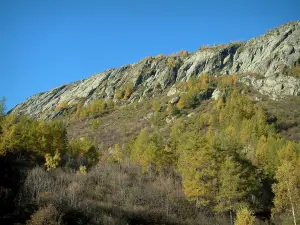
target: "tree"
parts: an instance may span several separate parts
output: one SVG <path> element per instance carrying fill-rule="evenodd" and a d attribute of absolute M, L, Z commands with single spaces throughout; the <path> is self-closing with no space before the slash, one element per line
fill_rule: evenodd
<path fill-rule="evenodd" d="M 281 148 L 278 154 L 278 157 L 281 162 L 286 160 L 291 161 L 296 160 L 298 156 L 299 154 L 300 156 L 300 147 L 299 143 L 298 146 L 295 142 L 289 141 L 288 140 L 284 147 Z"/>
<path fill-rule="evenodd" d="M 133 82 L 130 82 L 130 83 L 126 85 L 126 87 L 124 97 L 125 99 L 129 99 L 132 94 L 134 89 L 134 85 Z"/>
<path fill-rule="evenodd" d="M 200 89 L 204 90 L 208 89 L 209 79 L 207 74 L 206 73 L 202 73 L 204 74 L 201 74 L 200 79 Z"/>
<path fill-rule="evenodd" d="M 197 206 L 211 206 L 214 202 L 214 198 L 216 194 L 217 188 L 217 163 L 212 153 L 212 150 L 208 144 L 207 139 L 197 132 L 186 132 L 181 136 L 184 142 L 180 142 L 178 147 L 179 151 L 178 164 L 178 171 L 182 177 L 184 192 L 188 200 L 195 201 Z"/>
<path fill-rule="evenodd" d="M 115 99 L 121 100 L 124 96 L 124 91 L 120 89 L 117 89 L 115 93 L 114 98 L 117 98 Z"/>
<path fill-rule="evenodd" d="M 112 163 L 120 163 L 122 162 L 124 158 L 124 154 L 121 149 L 119 144 L 115 144 L 113 149 L 108 150 L 110 151 L 109 154 L 110 154 L 107 160 Z"/>
<path fill-rule="evenodd" d="M 273 185 L 273 191 L 275 195 L 274 202 L 274 207 L 273 211 L 274 213 L 278 212 L 287 211 L 291 212 L 293 220 L 294 225 L 297 225 L 297 216 L 299 216 L 300 204 L 299 206 L 300 198 L 300 178 L 299 174 L 300 168 L 300 158 L 292 161 L 285 160 L 278 168 L 275 176 L 277 183 Z"/>
<path fill-rule="evenodd" d="M 246 204 L 245 199 L 247 195 L 247 184 L 248 182 L 241 164 L 234 159 L 234 158 L 229 156 L 225 158 L 225 159 L 221 166 L 219 174 L 219 190 L 216 197 L 217 203 L 215 210 L 219 212 L 230 212 L 231 224 L 233 224 L 233 214 L 242 204 Z"/>
<path fill-rule="evenodd" d="M 95 145 L 88 137 L 81 137 L 83 138 L 73 140 L 69 142 L 67 153 L 70 162 L 76 159 L 80 167 L 84 165 L 89 166 L 97 162 L 99 158 L 99 154 Z M 78 165 L 74 165 L 75 167 Z"/>

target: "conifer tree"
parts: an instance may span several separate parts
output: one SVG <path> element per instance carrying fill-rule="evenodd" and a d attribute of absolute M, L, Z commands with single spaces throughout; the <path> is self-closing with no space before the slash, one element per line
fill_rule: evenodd
<path fill-rule="evenodd" d="M 274 213 L 278 212 L 287 211 L 292 215 L 294 225 L 297 225 L 297 221 L 299 218 L 300 206 L 299 201 L 300 203 L 300 178 L 299 174 L 300 168 L 300 162 L 299 158 L 291 161 L 284 160 L 281 165 L 277 169 L 275 177 L 277 181 L 277 183 L 273 185 L 273 191 L 275 195 L 274 202 L 274 206 L 275 206 L 273 211 Z"/>
<path fill-rule="evenodd" d="M 241 204 L 246 204 L 244 200 L 247 195 L 247 176 L 246 178 L 241 164 L 234 159 L 235 158 L 228 156 L 230 157 L 226 157 L 220 168 L 219 177 L 219 190 L 216 197 L 217 203 L 215 210 L 219 212 L 230 212 L 231 224 L 233 224 L 233 212 L 237 211 Z"/>

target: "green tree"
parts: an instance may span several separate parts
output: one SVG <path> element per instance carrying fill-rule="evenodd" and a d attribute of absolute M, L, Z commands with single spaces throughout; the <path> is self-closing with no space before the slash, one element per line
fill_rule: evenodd
<path fill-rule="evenodd" d="M 157 132 L 150 133 L 148 132 L 144 129 L 142 129 L 131 148 L 131 154 L 130 154 L 132 159 L 140 164 L 143 168 L 143 170 L 147 170 L 150 166 L 154 166 L 156 170 L 159 170 L 166 166 L 170 164 L 171 157 L 173 153 L 169 149 L 164 146 L 162 135 Z"/>
<path fill-rule="evenodd" d="M 219 177 L 219 190 L 216 197 L 217 203 L 215 210 L 219 212 L 230 212 L 231 224 L 233 224 L 233 212 L 237 211 L 238 208 L 241 207 L 241 204 L 246 204 L 246 202 L 244 201 L 248 194 L 247 192 L 248 188 L 247 187 L 249 178 L 245 176 L 245 172 L 241 164 L 234 159 L 235 158 L 228 156 L 230 157 L 226 157 L 220 168 Z"/>

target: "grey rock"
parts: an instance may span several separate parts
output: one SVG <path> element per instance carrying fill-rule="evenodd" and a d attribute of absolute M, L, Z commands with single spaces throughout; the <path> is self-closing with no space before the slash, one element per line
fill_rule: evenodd
<path fill-rule="evenodd" d="M 169 124 L 173 122 L 175 118 L 173 117 L 168 118 L 170 117 L 166 117 L 166 119 L 165 119 L 167 124 Z"/>
<path fill-rule="evenodd" d="M 178 103 L 178 102 L 180 99 L 181 98 L 177 96 L 173 98 L 169 101 L 170 104 L 174 104 Z"/>
<path fill-rule="evenodd" d="M 215 100 L 217 100 L 221 97 L 222 93 L 219 89 L 215 89 L 212 94 L 212 97 L 211 98 Z"/>
<path fill-rule="evenodd" d="M 173 86 L 174 87 L 171 87 L 167 94 L 167 96 L 172 96 L 178 93 L 178 92 L 177 88 Z"/>

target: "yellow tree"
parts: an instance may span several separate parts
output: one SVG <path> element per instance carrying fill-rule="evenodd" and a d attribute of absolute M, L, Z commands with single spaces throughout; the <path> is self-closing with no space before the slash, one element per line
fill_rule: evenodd
<path fill-rule="evenodd" d="M 300 160 L 299 158 L 292 161 L 285 160 L 278 168 L 275 176 L 277 183 L 273 185 L 273 191 L 275 195 L 274 202 L 274 207 L 273 212 L 276 213 L 276 212 L 289 211 L 292 216 L 294 225 L 297 225 L 297 220 L 299 220 L 300 200 L 300 178 L 299 174 L 300 168 Z"/>
<path fill-rule="evenodd" d="M 202 89 L 206 90 L 208 88 L 209 80 L 208 75 L 205 73 L 203 73 L 200 77 L 200 89 Z"/>
<path fill-rule="evenodd" d="M 150 133 L 143 129 L 138 136 L 133 145 L 131 151 L 131 158 L 135 161 L 139 163 L 143 168 L 143 170 L 148 170 L 149 166 L 153 165 L 158 169 L 165 163 L 163 162 L 162 162 L 164 158 L 164 148 L 165 148 L 162 142 L 162 138 L 160 134 L 155 132 L 154 133 Z"/>
<path fill-rule="evenodd" d="M 282 148 L 280 150 L 278 154 L 279 161 L 281 161 L 281 162 L 285 160 L 292 161 L 296 159 L 297 159 L 297 154 L 298 156 L 300 152 L 299 143 L 298 146 L 295 142 L 289 141 L 287 141 L 286 145 Z"/>
<path fill-rule="evenodd" d="M 179 153 L 178 162 L 178 171 L 182 177 L 183 186 L 185 194 L 188 200 L 195 201 L 197 206 L 204 205 L 202 206 L 212 205 L 214 201 L 214 197 L 216 193 L 217 183 L 217 164 L 215 159 L 212 154 L 211 149 L 206 138 L 202 136 L 197 132 L 185 132 L 182 137 L 185 141 L 179 143 L 178 149 L 180 149 Z"/>
<path fill-rule="evenodd" d="M 126 86 L 124 97 L 125 99 L 129 99 L 131 95 L 132 94 L 134 89 L 133 90 L 134 86 L 133 82 L 132 82 L 130 83 Z"/>

